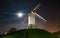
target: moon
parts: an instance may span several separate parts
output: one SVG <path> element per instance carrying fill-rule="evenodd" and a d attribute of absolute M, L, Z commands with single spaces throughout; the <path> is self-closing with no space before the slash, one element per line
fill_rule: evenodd
<path fill-rule="evenodd" d="M 17 13 L 18 18 L 19 17 L 23 17 L 24 14 L 22 13 Z"/>

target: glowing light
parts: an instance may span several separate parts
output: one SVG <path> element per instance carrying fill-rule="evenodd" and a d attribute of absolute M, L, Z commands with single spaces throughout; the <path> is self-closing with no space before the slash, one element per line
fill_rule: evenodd
<path fill-rule="evenodd" d="M 6 35 L 8 33 L 3 33 Z"/>
<path fill-rule="evenodd" d="M 19 17 L 23 17 L 24 14 L 22 13 L 17 13 L 18 18 Z"/>

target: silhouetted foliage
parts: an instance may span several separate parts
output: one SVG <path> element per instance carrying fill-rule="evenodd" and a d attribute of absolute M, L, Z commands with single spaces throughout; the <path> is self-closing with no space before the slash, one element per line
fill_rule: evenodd
<path fill-rule="evenodd" d="M 16 28 L 11 28 L 8 32 L 8 33 L 16 31 Z"/>
<path fill-rule="evenodd" d="M 60 31 L 56 32 L 55 32 L 52 34 L 60 38 Z"/>

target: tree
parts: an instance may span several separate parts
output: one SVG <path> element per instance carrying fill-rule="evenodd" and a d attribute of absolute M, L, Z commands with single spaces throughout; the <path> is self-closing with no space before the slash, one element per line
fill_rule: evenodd
<path fill-rule="evenodd" d="M 16 31 L 16 28 L 11 28 L 8 32 L 8 33 Z"/>

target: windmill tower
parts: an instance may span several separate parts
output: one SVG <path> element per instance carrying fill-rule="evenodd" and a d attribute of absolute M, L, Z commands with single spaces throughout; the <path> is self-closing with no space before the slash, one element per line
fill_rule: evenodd
<path fill-rule="evenodd" d="M 36 28 L 35 23 L 35 15 L 33 11 L 32 10 L 30 14 L 29 12 L 28 23 L 28 28 Z"/>

